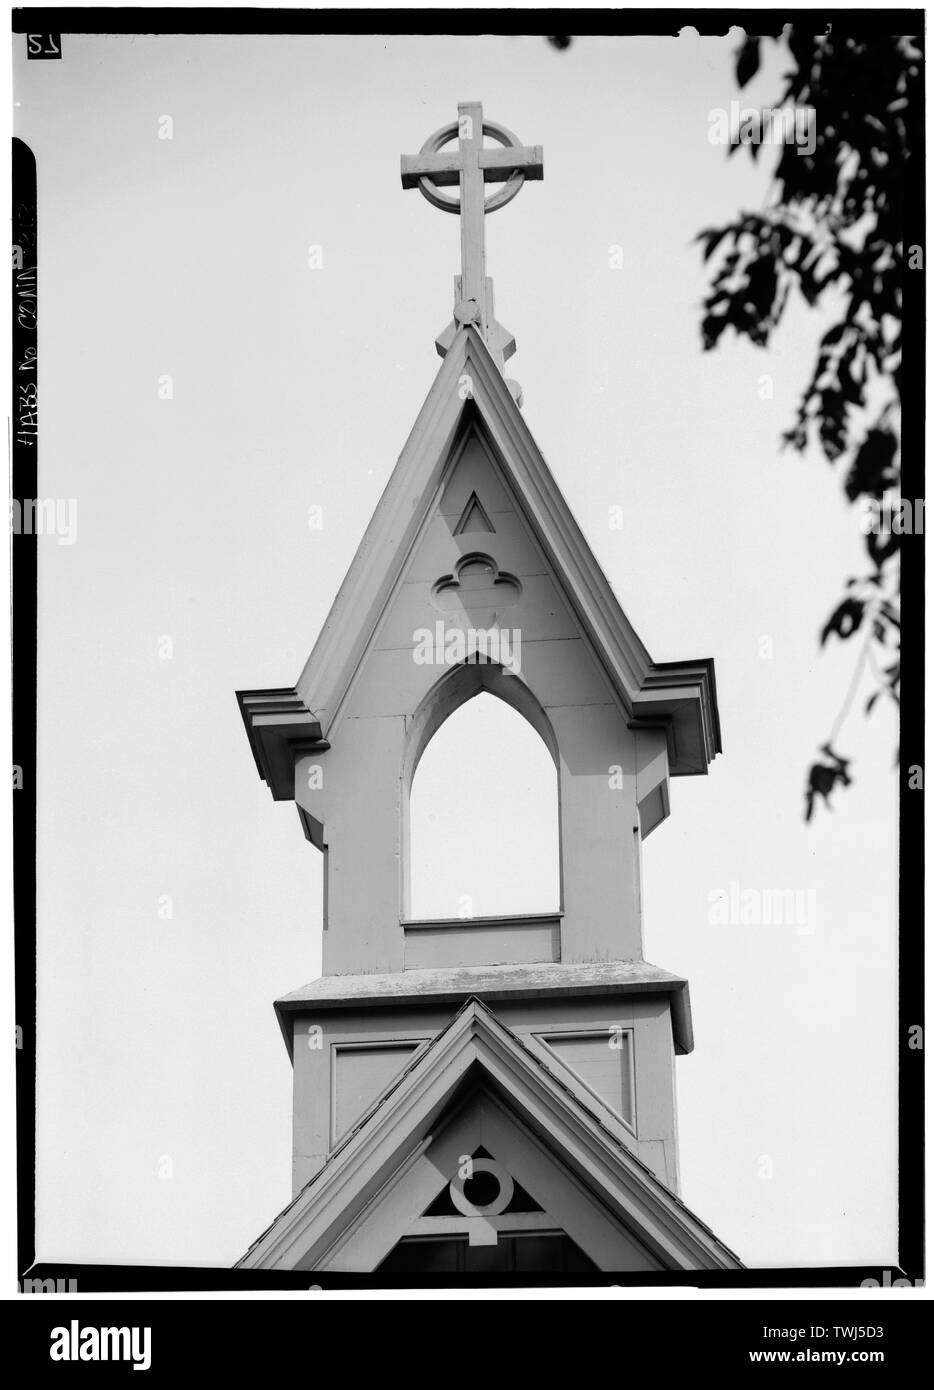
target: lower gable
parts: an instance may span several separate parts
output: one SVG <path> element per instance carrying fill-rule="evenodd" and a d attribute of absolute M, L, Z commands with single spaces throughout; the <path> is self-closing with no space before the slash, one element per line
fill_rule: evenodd
<path fill-rule="evenodd" d="M 493 1272 L 558 1272 L 567 1268 L 649 1272 L 663 1267 L 634 1233 L 608 1211 L 563 1164 L 549 1145 L 523 1125 L 491 1090 L 479 1086 L 460 1099 L 436 1126 L 428 1148 L 417 1147 L 397 1176 L 318 1261 L 316 1269 L 334 1272 L 429 1272 L 440 1264 L 469 1272 L 487 1269 Z"/>
<path fill-rule="evenodd" d="M 561 1260 L 574 1255 L 565 1238 L 602 1272 L 735 1268 L 739 1262 L 634 1153 L 622 1136 L 626 1126 L 567 1065 L 560 1077 L 546 1059 L 558 1055 L 531 1032 L 541 1028 L 540 1000 L 527 1018 L 525 1038 L 473 994 L 444 1025 L 415 1050 L 401 1072 L 383 1090 L 241 1260 L 238 1267 L 373 1272 L 404 1241 L 436 1239 L 490 1248 L 508 1240 L 509 1262 L 532 1257 L 516 1244 L 533 1236 L 560 1240 Z M 671 1062 L 670 1003 L 656 998 L 654 1006 L 663 1008 Z M 417 1041 L 418 1027 L 410 1014 L 408 1041 Z M 323 1058 L 334 1053 L 331 1045 L 316 1049 Z M 513 1000 L 514 1006 L 530 1008 L 529 1001 Z M 643 1000 L 629 999 L 634 1013 Z"/>

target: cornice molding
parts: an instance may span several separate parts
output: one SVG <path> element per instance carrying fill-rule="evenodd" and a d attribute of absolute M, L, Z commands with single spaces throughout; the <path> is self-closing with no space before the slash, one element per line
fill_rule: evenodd
<path fill-rule="evenodd" d="M 322 738 L 320 723 L 312 715 L 294 688 L 278 688 L 264 690 L 236 692 L 240 710 L 260 776 L 265 780 L 275 800 L 294 799 L 294 769 L 296 758 L 310 753 L 326 750 L 330 745 Z"/>
<path fill-rule="evenodd" d="M 471 996 L 488 1003 L 529 999 L 659 994 L 669 997 L 675 1048 L 680 1055 L 693 1051 L 693 1031 L 688 980 L 642 960 L 568 964 L 549 963 L 417 969 L 392 973 L 343 975 L 320 978 L 276 1000 L 275 1008 L 290 1057 L 292 1053 L 292 1015 L 345 1011 L 373 1008 L 462 1004 Z"/>
<path fill-rule="evenodd" d="M 632 727 L 665 727 L 669 740 L 669 767 L 672 775 L 706 774 L 709 765 L 722 748 L 713 659 L 703 658 L 688 662 L 652 663 L 642 683 L 639 694 L 634 702 Z"/>

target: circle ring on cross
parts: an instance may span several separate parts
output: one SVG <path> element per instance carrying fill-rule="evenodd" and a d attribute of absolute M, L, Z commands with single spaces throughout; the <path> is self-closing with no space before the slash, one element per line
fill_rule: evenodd
<path fill-rule="evenodd" d="M 484 200 L 484 212 L 488 214 L 508 204 L 520 190 L 525 180 L 525 174 L 515 169 L 496 192 Z M 434 206 L 440 210 L 456 214 L 460 212 L 460 199 L 443 193 L 429 176 L 421 176 L 417 183 L 423 196 Z M 436 153 L 451 140 L 459 137 L 459 124 L 454 122 L 433 133 L 421 148 L 421 153 Z M 518 138 L 506 128 L 496 123 L 483 121 L 483 134 L 491 137 L 507 148 L 521 146 Z"/>

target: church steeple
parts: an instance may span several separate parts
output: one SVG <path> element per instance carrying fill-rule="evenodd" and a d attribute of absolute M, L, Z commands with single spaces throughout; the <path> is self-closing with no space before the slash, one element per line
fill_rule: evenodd
<path fill-rule="evenodd" d="M 510 203 L 526 181 L 543 179 L 543 154 L 540 146 L 524 146 L 511 131 L 498 124 L 484 120 L 481 102 L 467 102 L 458 104 L 458 122 L 438 129 L 423 145 L 418 155 L 401 157 L 401 175 L 403 188 L 417 188 L 434 207 L 460 216 L 461 274 L 455 278 L 454 322 L 437 339 L 438 352 L 444 357 L 459 326 L 473 325 L 486 344 L 501 370 L 516 348 L 512 335 L 495 320 L 492 281 L 485 273 L 485 216 Z M 441 192 L 442 187 L 459 185 L 459 198 Z M 486 147 L 484 136 L 497 140 L 503 148 Z M 489 182 L 502 185 L 488 197 L 485 188 Z M 442 148 L 456 138 L 459 149 L 448 152 Z"/>
<path fill-rule="evenodd" d="M 644 960 L 640 846 L 668 815 L 670 778 L 705 773 L 721 748 L 712 660 L 654 663 L 602 572 L 518 409 L 502 367 L 513 341 L 495 320 L 483 252 L 483 218 L 543 171 L 541 153 L 483 119 L 479 103 L 464 103 L 457 126 L 444 127 L 403 165 L 403 182 L 462 219 L 462 262 L 452 324 L 439 341 L 443 362 L 295 688 L 240 692 L 240 706 L 258 767 L 276 799 L 295 801 L 306 837 L 325 857 L 323 976 L 275 1002 L 294 1070 L 293 1200 L 240 1263 L 249 1266 L 330 1270 L 419 1269 L 443 1247 L 451 1269 L 497 1269 L 632 1271 L 737 1267 L 739 1261 L 679 1202 L 674 1057 L 693 1048 L 687 981 Z M 448 716 L 480 693 L 502 699 L 530 723 L 554 761 L 558 787 L 561 902 L 554 911 L 528 916 L 419 920 L 411 914 L 409 798 L 421 754 Z M 484 200 L 484 185 L 499 180 L 501 190 Z M 439 192 L 458 182 L 460 202 Z M 487 150 L 484 132 L 504 146 Z"/>

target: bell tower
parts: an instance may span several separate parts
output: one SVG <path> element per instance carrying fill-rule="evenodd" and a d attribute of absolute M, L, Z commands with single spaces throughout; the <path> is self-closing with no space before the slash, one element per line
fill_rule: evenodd
<path fill-rule="evenodd" d="M 671 777 L 704 774 L 721 747 L 712 659 L 654 663 L 609 586 L 524 422 L 519 385 L 504 375 L 516 342 L 495 318 L 492 281 L 486 275 L 483 221 L 543 173 L 543 153 L 492 122 L 473 101 L 402 163 L 402 187 L 419 189 L 432 206 L 460 217 L 462 259 L 451 321 L 436 341 L 442 364 L 304 670 L 293 687 L 238 693 L 241 710 L 259 772 L 276 800 L 294 800 L 306 838 L 325 858 L 323 976 L 275 1001 L 294 1072 L 293 1200 L 241 1260 L 245 1267 L 400 1273 L 738 1268 L 739 1262 L 679 1200 L 674 1058 L 693 1046 L 687 981 L 643 959 L 640 843 L 668 817 Z M 412 917 L 409 875 L 409 800 L 418 761 L 447 716 L 481 692 L 506 702 L 538 732 L 555 764 L 559 797 L 561 898 L 556 910 L 542 915 L 419 920 Z"/>

